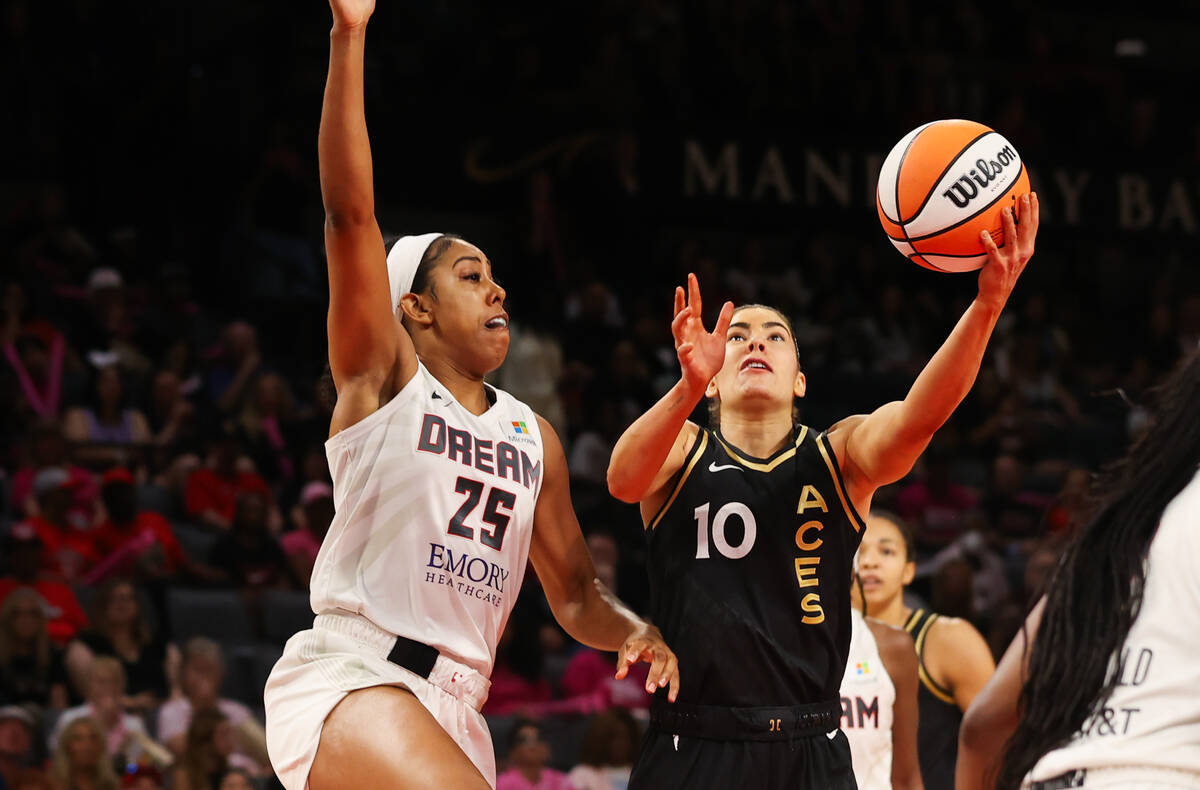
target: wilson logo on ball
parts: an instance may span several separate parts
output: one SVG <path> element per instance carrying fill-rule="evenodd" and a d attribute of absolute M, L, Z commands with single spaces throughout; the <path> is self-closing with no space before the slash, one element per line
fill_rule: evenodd
<path fill-rule="evenodd" d="M 989 161 L 981 158 L 976 161 L 976 167 L 960 178 L 946 191 L 941 194 L 959 208 L 964 208 L 979 195 L 979 188 L 985 188 L 1000 177 L 1000 173 L 1010 164 L 1017 160 L 1017 156 L 1010 146 L 1006 145 Z"/>

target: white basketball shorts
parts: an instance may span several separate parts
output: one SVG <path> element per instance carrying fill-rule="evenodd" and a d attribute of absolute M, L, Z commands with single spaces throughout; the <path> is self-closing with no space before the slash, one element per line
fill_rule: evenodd
<path fill-rule="evenodd" d="M 312 629 L 299 632 L 288 641 L 283 654 L 271 672 L 265 688 L 266 730 L 268 752 L 275 771 L 286 790 L 307 790 L 309 774 L 318 746 L 324 722 L 329 713 L 350 691 L 376 686 L 397 686 L 413 692 L 494 788 L 497 782 L 492 741 L 485 721 L 479 710 L 487 698 L 490 682 L 475 670 L 439 655 L 428 680 L 387 660 L 396 638 L 357 613 L 318 614 Z"/>

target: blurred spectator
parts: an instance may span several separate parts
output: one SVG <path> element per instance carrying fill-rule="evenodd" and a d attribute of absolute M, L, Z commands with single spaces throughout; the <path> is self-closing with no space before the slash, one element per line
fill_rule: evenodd
<path fill-rule="evenodd" d="M 1040 527 L 1043 512 L 1052 502 L 1052 498 L 1033 490 L 1026 485 L 1026 472 L 1024 464 L 1016 457 L 1009 455 L 998 455 L 993 462 L 993 473 L 990 487 L 981 504 L 982 509 L 997 532 L 1007 540 L 1034 536 Z"/>
<path fill-rule="evenodd" d="M 105 472 L 102 479 L 101 496 L 107 518 L 92 534 L 93 541 L 104 558 L 86 577 L 86 583 L 94 584 L 114 575 L 145 581 L 150 580 L 160 581 L 185 573 L 191 575 L 190 561 L 180 546 L 167 520 L 160 513 L 138 509 L 134 477 L 130 471 L 122 467 L 114 467 Z"/>
<path fill-rule="evenodd" d="M 143 413 L 128 404 L 120 371 L 114 361 L 106 360 L 106 364 L 94 371 L 87 406 L 69 409 L 64 418 L 64 435 L 75 445 L 73 456 L 79 463 L 89 466 L 98 467 L 114 464 L 129 464 L 134 457 L 133 452 L 137 446 L 146 444 L 152 439 L 149 425 Z"/>
<path fill-rule="evenodd" d="M 562 773 L 546 767 L 550 754 L 550 748 L 542 738 L 540 725 L 530 719 L 522 719 L 514 723 L 509 739 L 508 763 L 511 767 L 497 777 L 496 790 L 573 790 L 572 785 Z"/>
<path fill-rule="evenodd" d="M 482 710 L 485 715 L 499 715 L 527 710 L 540 703 L 548 702 L 552 695 L 550 686 L 544 674 L 544 659 L 540 633 L 544 620 L 535 600 L 541 599 L 540 589 L 527 582 L 520 592 L 518 601 L 497 645 L 497 656 L 490 680 L 489 696 Z"/>
<path fill-rule="evenodd" d="M 574 790 L 626 790 L 640 738 L 638 725 L 628 712 L 618 708 L 595 715 L 591 718 L 580 749 L 579 762 L 568 774 L 567 778 Z"/>
<path fill-rule="evenodd" d="M 206 524 L 226 531 L 232 526 L 239 495 L 253 492 L 269 495 L 270 491 L 265 480 L 256 473 L 239 470 L 238 465 L 241 447 L 236 428 L 231 421 L 223 420 L 216 435 L 211 441 L 211 449 L 207 465 L 191 473 L 186 484 L 186 507 L 189 514 Z"/>
<path fill-rule="evenodd" d="M 227 770 L 221 778 L 217 790 L 257 790 L 252 774 L 244 769 L 232 768 Z"/>
<path fill-rule="evenodd" d="M 9 595 L 0 608 L 0 704 L 32 705 L 39 709 L 63 710 L 68 702 L 67 678 L 62 651 L 49 640 L 43 599 L 33 589 L 20 588 Z"/>
<path fill-rule="evenodd" d="M 146 731 L 141 717 L 125 712 L 126 673 L 118 659 L 102 656 L 92 661 L 87 674 L 84 704 L 64 711 L 56 722 L 54 734 L 51 739 L 52 745 L 73 721 L 83 718 L 92 718 L 105 734 L 107 752 L 114 765 L 123 766 L 146 759 L 165 764 L 171 761 L 171 754 L 162 746 L 154 742 Z"/>
<path fill-rule="evenodd" d="M 79 580 L 101 556 L 87 531 L 90 524 L 80 525 L 70 518 L 69 510 L 72 500 L 73 480 L 66 471 L 58 467 L 49 467 L 38 472 L 34 480 L 34 494 L 37 499 L 39 514 L 28 518 L 27 522 L 34 530 L 43 545 L 43 569 L 59 574 L 68 581 Z"/>
<path fill-rule="evenodd" d="M 282 536 L 279 542 L 302 588 L 307 588 L 318 552 L 335 514 L 332 487 L 323 482 L 315 481 L 307 484 L 301 492 L 296 521 L 299 527 Z"/>
<path fill-rule="evenodd" d="M 0 787 L 14 788 L 18 786 L 18 778 L 33 765 L 35 759 L 34 738 L 37 720 L 26 709 L 17 705 L 6 705 L 0 708 Z"/>
<path fill-rule="evenodd" d="M 163 790 L 163 773 L 153 766 L 139 764 L 134 766 L 127 766 L 121 781 L 122 787 L 132 790 Z"/>
<path fill-rule="evenodd" d="M 238 764 L 245 770 L 245 759 L 235 753 L 235 735 L 229 717 L 215 707 L 196 709 L 188 728 L 186 739 L 186 749 L 175 771 L 172 790 L 220 790 L 228 769 Z"/>
<path fill-rule="evenodd" d="M 927 552 L 939 549 L 949 544 L 964 531 L 966 514 L 976 505 L 978 497 L 973 491 L 951 479 L 952 459 L 944 446 L 934 444 L 924 453 L 923 460 L 924 473 L 901 490 L 896 506 L 900 514 L 914 525 L 915 538 L 919 549 Z"/>
<path fill-rule="evenodd" d="M 56 786 L 61 790 L 115 790 L 118 786 L 112 763 L 107 754 L 105 746 L 105 733 L 97 721 L 89 717 L 80 717 L 68 724 L 59 734 L 53 756 L 53 774 Z"/>
<path fill-rule="evenodd" d="M 286 483 L 295 478 L 297 473 L 293 456 L 299 441 L 296 435 L 297 426 L 294 421 L 297 409 L 294 396 L 283 377 L 275 373 L 265 373 L 257 378 L 241 412 L 239 422 L 242 434 L 246 437 L 246 450 L 264 476 L 272 480 Z"/>
<path fill-rule="evenodd" d="M 34 590 L 42 598 L 50 638 L 55 644 L 64 645 L 81 629 L 87 627 L 87 618 L 73 589 L 57 577 L 42 569 L 43 546 L 32 526 L 27 523 L 20 523 L 13 526 L 9 534 L 0 541 L 10 576 L 0 577 L 0 605 L 15 591 L 24 588 Z"/>
<path fill-rule="evenodd" d="M 257 330 L 246 321 L 234 321 L 225 327 L 220 345 L 211 352 L 211 361 L 206 378 L 207 393 L 222 413 L 235 413 L 240 410 L 251 383 L 258 374 L 262 359 L 258 346 Z"/>
<path fill-rule="evenodd" d="M 36 768 L 30 768 L 20 773 L 11 785 L 9 785 L 8 790 L 56 790 L 53 785 L 49 777 L 44 770 Z"/>
<path fill-rule="evenodd" d="M 69 474 L 69 488 L 73 494 L 67 517 L 74 523 L 81 525 L 90 524 L 94 517 L 98 486 L 95 476 L 85 468 L 69 463 L 66 441 L 57 420 L 38 420 L 30 429 L 28 436 L 28 462 L 19 468 L 13 478 L 12 489 L 12 499 L 14 510 L 26 516 L 38 515 L 39 509 L 33 486 L 36 474 L 43 469 L 54 467 L 62 468 Z"/>
<path fill-rule="evenodd" d="M 170 660 L 178 661 L 176 649 L 154 634 L 133 584 L 125 579 L 116 579 L 107 583 L 98 590 L 92 602 L 93 628 L 82 633 L 68 647 L 66 659 L 71 676 L 79 688 L 84 688 L 84 680 L 90 675 L 91 666 L 98 657 L 110 657 L 119 661 L 126 681 L 128 696 L 122 700 L 122 706 L 129 709 L 148 711 L 167 698 L 169 691 L 167 664 Z"/>
<path fill-rule="evenodd" d="M 257 589 L 278 588 L 295 589 L 300 587 L 300 583 L 280 543 L 268 529 L 268 501 L 264 495 L 252 491 L 239 496 L 234 520 L 230 531 L 220 536 L 210 550 L 208 564 L 226 577 L 225 581 L 243 589 Z"/>
<path fill-rule="evenodd" d="M 168 369 L 161 369 L 153 376 L 146 415 L 153 442 L 161 446 L 188 445 L 195 439 L 195 407 L 185 396 L 183 384 L 175 372 Z"/>
<path fill-rule="evenodd" d="M 224 674 L 224 661 L 220 646 L 210 639 L 195 636 L 183 648 L 180 675 L 182 696 L 172 699 L 161 707 L 158 714 L 157 735 L 178 757 L 184 755 L 188 741 L 188 733 L 194 711 L 214 707 L 227 718 L 235 734 L 235 752 L 249 759 L 256 766 L 267 763 L 264 731 L 248 709 L 240 703 L 218 696 Z"/>
<path fill-rule="evenodd" d="M 9 416 L 18 427 L 39 420 L 55 420 L 62 414 L 64 369 L 67 355 L 65 339 L 57 331 L 51 334 L 49 340 L 41 333 L 24 329 L 13 329 L 11 335 L 3 338 L 4 365 L 0 366 L 3 401 L 12 412 Z"/>

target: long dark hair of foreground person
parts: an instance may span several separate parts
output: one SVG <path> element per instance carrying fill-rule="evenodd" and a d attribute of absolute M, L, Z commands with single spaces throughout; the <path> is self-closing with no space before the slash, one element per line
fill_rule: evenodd
<path fill-rule="evenodd" d="M 1043 755 L 1065 744 L 1099 706 L 1106 703 L 1118 683 L 1120 671 L 1110 669 L 1110 660 L 1123 644 L 1138 613 L 1143 598 L 1146 557 L 1166 506 L 1192 479 L 1200 462 L 1200 352 L 1200 348 L 1186 355 L 1155 392 L 1152 417 L 1143 434 L 1135 440 L 1125 457 L 1104 471 L 1096 482 L 1091 513 L 1064 553 L 1048 584 L 1045 610 L 1030 655 L 1027 678 L 1020 697 L 1021 722 L 1009 742 L 996 784 L 997 790 L 1014 790 Z"/>

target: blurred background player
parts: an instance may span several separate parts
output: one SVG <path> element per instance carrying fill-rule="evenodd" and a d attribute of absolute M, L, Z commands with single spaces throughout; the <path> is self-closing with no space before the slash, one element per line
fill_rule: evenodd
<path fill-rule="evenodd" d="M 968 621 L 909 607 L 904 600 L 904 587 L 912 581 L 915 570 L 915 550 L 908 527 L 897 516 L 877 511 L 871 513 L 859 552 L 859 569 L 868 616 L 884 623 L 907 630 L 912 637 L 919 663 L 920 685 L 917 694 L 919 713 L 918 743 L 921 771 L 926 790 L 949 790 L 953 788 L 958 736 L 962 715 L 993 672 L 996 665 L 984 640 Z"/>

